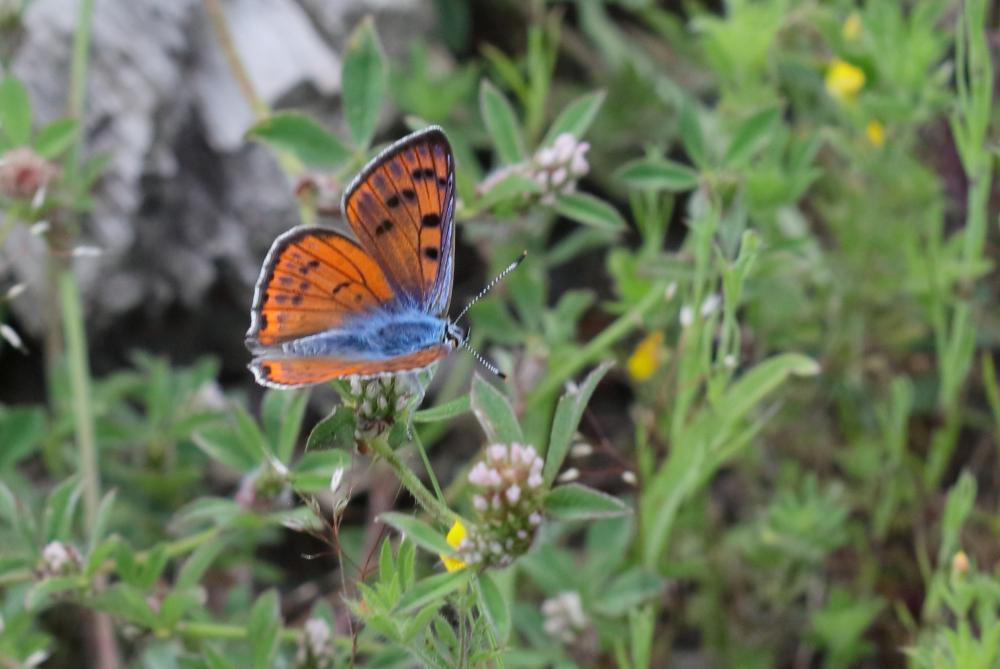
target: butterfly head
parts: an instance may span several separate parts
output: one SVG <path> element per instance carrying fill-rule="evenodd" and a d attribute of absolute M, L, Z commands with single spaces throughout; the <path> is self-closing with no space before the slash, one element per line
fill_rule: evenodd
<path fill-rule="evenodd" d="M 462 346 L 466 340 L 466 335 L 461 327 L 452 322 L 448 322 L 446 325 L 443 336 L 443 341 L 449 348 L 456 349 Z"/>

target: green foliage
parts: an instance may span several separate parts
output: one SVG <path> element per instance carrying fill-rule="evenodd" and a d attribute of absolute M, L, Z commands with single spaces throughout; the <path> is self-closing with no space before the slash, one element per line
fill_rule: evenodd
<path fill-rule="evenodd" d="M 371 17 L 360 20 L 343 49 L 341 139 L 309 114 L 266 110 L 245 135 L 271 149 L 288 175 L 304 184 L 345 183 L 388 135 L 391 108 L 412 128 L 441 123 L 456 154 L 460 278 L 478 264 L 491 277 L 526 249 L 526 262 L 468 313 L 472 342 L 508 375 L 505 383 L 472 372 L 468 355 L 411 377 L 334 383 L 342 402 L 330 408 L 323 393 L 269 390 L 260 396 L 218 386 L 219 365 L 208 358 L 185 367 L 142 353 L 124 368 L 90 378 L 82 306 L 65 262 L 106 157 L 86 156 L 79 117 L 36 124 L 26 86 L 8 73 L 0 82 L 0 154 L 29 149 L 49 168 L 39 191 L 1 195 L 0 247 L 14 225 L 48 223 L 49 269 L 61 276 L 62 313 L 69 346 L 51 351 L 45 403 L 0 406 L 0 665 L 29 666 L 67 652 L 59 621 L 89 609 L 109 616 L 129 666 L 325 668 L 335 666 L 521 667 L 668 666 L 683 652 L 702 665 L 847 667 L 905 659 L 913 667 L 993 667 L 1000 663 L 994 500 L 1000 401 L 994 366 L 997 300 L 990 283 L 997 229 L 993 210 L 996 120 L 986 0 L 841 3 L 759 0 L 671 9 L 649 2 L 580 2 L 568 13 L 541 5 L 503 20 L 504 43 L 482 44 L 463 3 L 438 2 L 452 55 L 419 43 L 390 63 Z M 297 192 L 303 224 L 318 219 L 317 197 Z M 836 62 L 856 83 L 849 93 L 832 80 Z M 305 557 L 330 560 L 314 572 Z"/>

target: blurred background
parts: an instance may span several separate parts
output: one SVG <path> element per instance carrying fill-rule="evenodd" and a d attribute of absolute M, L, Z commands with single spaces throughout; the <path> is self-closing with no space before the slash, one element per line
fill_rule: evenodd
<path fill-rule="evenodd" d="M 385 532 L 377 515 L 394 507 L 410 508 L 391 473 L 363 465 L 348 474 L 355 497 L 332 525 L 308 533 L 236 514 L 289 508 L 308 511 L 307 492 L 330 518 L 336 497 L 324 481 L 274 490 L 260 484 L 266 466 L 220 435 L 296 415 L 286 456 L 302 453 L 310 427 L 337 402 L 329 388 L 307 400 L 266 398 L 248 371 L 244 335 L 259 267 L 275 236 L 302 222 L 340 226 L 340 191 L 375 149 L 429 123 L 442 125 L 454 147 L 458 169 L 458 249 L 452 314 L 525 247 L 529 261 L 470 315 L 476 343 L 512 377 L 504 387 L 531 443 L 542 443 L 560 395 L 571 381 L 605 359 L 616 363 L 593 391 L 559 480 L 582 482 L 626 500 L 637 511 L 632 521 L 554 526 L 500 579 L 510 616 L 500 645 L 508 651 L 481 661 L 481 667 L 1000 667 L 1000 395 L 993 360 L 1000 340 L 996 272 L 1000 190 L 992 178 L 998 151 L 995 56 L 1000 52 L 1000 9 L 984 0 L 0 0 L 0 665 L 17 666 L 229 667 L 210 658 L 227 653 L 225 634 L 196 641 L 177 630 L 210 628 L 145 625 L 145 618 L 90 630 L 88 608 L 121 615 L 122 601 L 94 603 L 82 594 L 68 606 L 38 589 L 51 578 L 44 550 L 58 539 L 86 553 L 97 505 L 64 511 L 78 465 L 81 379 L 91 378 L 91 442 L 103 489 L 118 490 L 103 530 L 120 533 L 146 564 L 158 548 L 180 560 L 199 544 L 186 544 L 207 523 L 229 538 L 200 570 L 205 614 L 238 625 L 255 598 L 268 586 L 279 591 L 286 637 L 318 616 L 342 642 L 328 658 L 289 646 L 264 660 L 273 666 L 324 667 L 356 655 L 342 597 L 353 593 Z M 465 469 L 485 443 L 472 420 L 419 426 L 437 476 L 460 507 Z M 485 374 L 465 352 L 443 362 L 424 407 L 463 397 L 473 373 Z M 158 607 L 176 584 L 181 562 L 134 583 L 135 590 Z M 380 639 L 365 650 L 372 666 L 417 666 L 405 646 Z M 40 521 L 26 531 L 17 514 L 36 508 Z M 89 44 L 80 42 L 81 21 L 89 22 Z"/>

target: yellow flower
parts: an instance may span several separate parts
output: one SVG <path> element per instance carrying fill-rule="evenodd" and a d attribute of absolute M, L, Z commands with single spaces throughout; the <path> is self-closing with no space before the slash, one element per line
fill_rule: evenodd
<path fill-rule="evenodd" d="M 964 576 L 969 571 L 969 559 L 967 555 L 964 551 L 959 551 L 953 556 L 952 563 L 952 574 L 956 577 Z"/>
<path fill-rule="evenodd" d="M 663 334 L 659 332 L 653 332 L 646 336 L 638 345 L 627 361 L 627 369 L 630 376 L 637 381 L 644 381 L 650 378 L 660 365 L 660 350 L 663 340 Z"/>
<path fill-rule="evenodd" d="M 830 64 L 826 72 L 825 85 L 829 94 L 839 102 L 844 103 L 852 102 L 865 84 L 865 74 L 861 69 L 845 61 L 835 58 Z"/>
<path fill-rule="evenodd" d="M 883 125 L 878 120 L 870 120 L 866 127 L 866 134 L 869 141 L 875 148 L 880 148 L 883 146 L 885 139 L 885 133 Z"/>
<path fill-rule="evenodd" d="M 446 541 L 453 549 L 458 549 L 461 543 L 466 537 L 466 529 L 460 520 L 456 520 L 446 536 Z M 448 572 L 453 572 L 465 568 L 466 564 L 463 560 L 457 559 L 440 553 L 440 558 L 445 567 Z"/>
<path fill-rule="evenodd" d="M 852 12 L 847 18 L 843 24 L 842 29 L 842 36 L 845 41 L 854 41 L 859 37 L 862 27 L 861 18 L 858 12 Z"/>

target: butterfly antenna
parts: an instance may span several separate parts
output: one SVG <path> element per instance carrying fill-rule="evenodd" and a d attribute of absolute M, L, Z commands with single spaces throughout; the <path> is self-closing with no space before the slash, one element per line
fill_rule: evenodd
<path fill-rule="evenodd" d="M 470 342 L 471 331 L 466 337 L 462 343 L 462 347 L 468 350 L 479 363 L 489 371 L 502 380 L 506 380 L 507 376 L 494 364 L 489 361 L 471 346 Z M 513 266 L 517 266 L 515 262 Z M 507 270 L 508 272 L 512 267 Z"/>
<path fill-rule="evenodd" d="M 522 254 L 509 265 L 498 275 L 485 286 L 464 308 L 459 314 L 453 322 L 457 324 L 462 319 L 469 309 L 487 294 L 501 281 L 519 265 L 527 257 L 527 249 Z M 469 350 L 479 357 L 477 353 L 470 348 Z M 481 358 L 480 360 L 483 364 L 489 368 Z M 466 339 L 466 348 L 467 344 L 468 339 Z"/>

